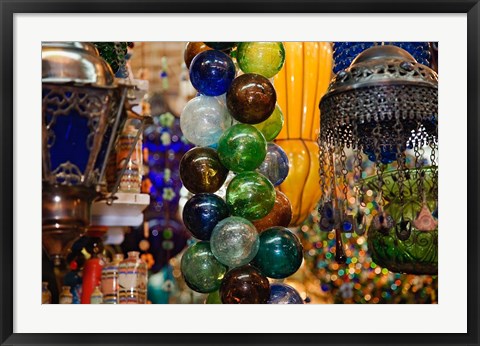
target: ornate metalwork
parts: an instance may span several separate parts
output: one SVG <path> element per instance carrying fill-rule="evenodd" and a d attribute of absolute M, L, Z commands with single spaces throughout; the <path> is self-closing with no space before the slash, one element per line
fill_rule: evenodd
<path fill-rule="evenodd" d="M 107 162 L 101 156 L 108 157 L 125 116 L 128 108 L 125 104 L 127 90 L 133 86 L 114 83 L 114 75 L 109 65 L 99 56 L 96 47 L 89 43 L 71 42 L 55 42 L 42 44 L 42 157 L 43 163 L 42 226 L 42 242 L 49 255 L 53 257 L 58 265 L 60 259 L 68 250 L 71 243 L 83 233 L 90 222 L 91 201 L 101 196 L 100 189 L 103 168 Z"/>
<path fill-rule="evenodd" d="M 438 77 L 435 71 L 419 63 L 406 51 L 394 46 L 376 46 L 366 50 L 358 56 L 347 69 L 339 72 L 333 79 L 326 94 L 320 102 L 321 116 L 321 130 L 319 135 L 321 184 L 324 193 L 320 207 L 321 212 L 327 210 L 332 206 L 335 211 L 330 215 L 338 215 L 343 227 L 324 218 L 319 225 L 326 231 L 333 228 L 337 234 L 352 229 L 361 235 L 369 224 L 368 235 L 372 240 L 372 246 L 384 246 L 393 237 L 395 243 L 410 244 L 398 249 L 398 256 L 404 256 L 399 262 L 424 258 L 436 260 L 436 255 L 419 258 L 416 239 L 426 239 L 417 232 L 437 232 L 437 220 L 430 210 L 436 210 L 438 175 Z M 417 273 L 422 269 L 412 269 L 413 264 L 392 266 L 393 257 L 376 256 L 377 263 L 395 271 L 409 272 L 410 269 Z M 437 263 L 431 263 L 426 272 L 431 273 Z M 379 250 L 372 249 L 373 254 L 386 254 Z M 367 204 L 376 206 L 367 210 Z"/>
<path fill-rule="evenodd" d="M 43 84 L 43 98 L 42 102 L 43 110 L 42 122 L 45 129 L 44 133 L 43 144 L 44 148 L 43 163 L 46 168 L 43 178 L 51 183 L 56 183 L 65 184 L 64 178 L 56 176 L 54 172 L 57 171 L 58 167 L 51 167 L 50 156 L 50 150 L 55 143 L 55 136 L 54 129 L 58 117 L 63 116 L 78 116 L 87 118 L 89 133 L 86 139 L 85 146 L 91 153 L 88 159 L 87 165 L 79 180 L 72 180 L 71 183 L 91 185 L 99 182 L 94 180 L 93 174 L 94 168 L 102 140 L 110 120 L 110 109 L 112 104 L 113 94 L 113 89 L 105 89 L 83 88 L 75 86 L 48 84 Z"/>

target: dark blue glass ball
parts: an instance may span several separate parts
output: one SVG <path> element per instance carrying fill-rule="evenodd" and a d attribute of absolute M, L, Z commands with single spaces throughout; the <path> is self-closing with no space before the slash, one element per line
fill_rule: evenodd
<path fill-rule="evenodd" d="M 270 285 L 270 297 L 267 304 L 305 304 L 299 293 L 292 287 L 288 285 L 281 283 L 275 283 Z"/>
<path fill-rule="evenodd" d="M 214 50 L 208 50 L 197 55 L 192 61 L 190 67 L 190 81 L 197 91 L 207 96 L 218 96 L 226 93 L 235 76 L 235 67 L 231 58 L 226 54 L 220 51 Z"/>
<path fill-rule="evenodd" d="M 185 205 L 183 211 L 183 220 L 186 227 L 195 238 L 202 240 L 209 240 L 212 232 L 217 223 L 229 216 L 228 208 L 224 200 L 215 194 L 205 193 L 199 193 L 190 198 Z"/>

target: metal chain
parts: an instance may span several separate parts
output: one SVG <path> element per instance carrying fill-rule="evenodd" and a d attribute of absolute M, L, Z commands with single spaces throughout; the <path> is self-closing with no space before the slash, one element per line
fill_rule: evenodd
<path fill-rule="evenodd" d="M 347 193 L 348 195 L 348 183 L 347 176 L 348 172 L 346 168 L 346 163 L 347 157 L 345 151 L 345 146 L 341 147 L 340 160 L 342 179 L 343 188 L 342 190 L 344 197 L 345 201 L 345 205 L 347 205 L 348 198 Z"/>
<path fill-rule="evenodd" d="M 431 177 L 432 185 L 433 195 L 435 199 L 438 199 L 438 166 L 436 161 L 437 157 L 436 154 L 436 150 L 438 150 L 438 145 L 435 140 L 436 139 L 432 139 L 429 144 L 431 151 L 430 158 L 432 170 L 432 179 Z"/>
<path fill-rule="evenodd" d="M 328 193 L 327 192 L 326 185 L 325 168 L 326 170 L 325 163 L 325 159 L 324 154 L 325 156 L 326 149 L 323 144 L 320 140 L 320 134 L 317 139 L 318 148 L 319 166 L 319 182 L 321 193 L 322 193 L 321 198 L 322 203 L 325 203 L 327 199 L 326 197 Z"/>
<path fill-rule="evenodd" d="M 377 125 L 372 132 L 373 136 L 373 142 L 375 158 L 376 175 L 378 184 L 378 189 L 377 202 L 381 211 L 383 211 L 383 186 L 384 182 L 383 177 L 384 168 L 382 162 L 381 163 L 382 156 L 380 144 L 381 142 L 381 126 L 379 121 Z"/>
<path fill-rule="evenodd" d="M 403 148 L 404 138 L 404 130 L 403 125 L 400 119 L 400 114 L 396 113 L 396 120 L 394 128 L 396 135 L 395 139 L 396 145 L 396 155 L 398 167 L 397 168 L 397 179 L 399 195 L 400 201 L 403 202 L 404 196 L 405 171 L 406 169 L 406 160 L 405 149 Z M 403 203 L 400 204 L 403 205 Z"/>
<path fill-rule="evenodd" d="M 419 146 L 421 143 L 421 141 L 415 141 L 414 145 L 415 165 L 415 179 L 417 183 L 417 189 L 419 197 L 423 200 L 421 201 L 423 201 L 425 197 L 424 192 L 424 177 L 425 173 L 422 169 L 421 171 L 422 165 L 421 159 L 423 158 L 423 153 L 424 153 L 423 149 Z"/>

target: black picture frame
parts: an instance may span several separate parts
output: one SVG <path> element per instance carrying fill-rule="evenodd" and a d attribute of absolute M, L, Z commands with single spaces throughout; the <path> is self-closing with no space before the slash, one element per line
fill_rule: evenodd
<path fill-rule="evenodd" d="M 479 226 L 479 146 L 480 129 L 479 124 L 480 81 L 479 66 L 479 27 L 480 7 L 479 0 L 390 0 L 263 0 L 259 1 L 221 0 L 198 1 L 188 0 L 123 0 L 114 2 L 105 0 L 96 1 L 88 0 L 52 0 L 26 1 L 0 0 L 1 19 L 0 102 L 1 107 L 0 122 L 1 135 L 0 176 L 0 193 L 1 199 L 0 218 L 2 226 L 0 233 L 0 275 L 1 298 L 0 303 L 0 340 L 2 345 L 56 345 L 61 344 L 80 345 L 181 345 L 207 344 L 234 345 L 286 344 L 297 345 L 357 345 L 386 344 L 479 345 L 479 261 L 478 250 L 480 246 L 478 234 Z M 467 85 L 468 89 L 468 133 L 468 199 L 467 204 L 468 222 L 468 264 L 467 290 L 468 294 L 467 323 L 468 333 L 462 334 L 337 334 L 161 334 L 107 334 L 22 334 L 13 332 L 13 216 L 14 187 L 13 156 L 13 17 L 15 13 L 149 13 L 161 13 L 303 13 L 467 13 L 468 67 Z M 337 321 L 326 321 L 319 315 L 319 324 L 333 323 Z"/>

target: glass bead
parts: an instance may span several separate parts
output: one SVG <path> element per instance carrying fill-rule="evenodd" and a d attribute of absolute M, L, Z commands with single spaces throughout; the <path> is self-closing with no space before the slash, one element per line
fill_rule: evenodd
<path fill-rule="evenodd" d="M 255 268 L 249 265 L 245 266 L 239 267 L 233 269 L 227 273 L 222 281 L 220 289 L 220 296 L 223 304 L 266 304 L 270 296 L 270 285 L 268 279 Z"/>
<path fill-rule="evenodd" d="M 273 141 L 278 135 L 281 131 L 284 124 L 284 116 L 282 111 L 277 103 L 273 112 L 267 119 L 260 123 L 252 125 L 255 127 L 260 131 L 261 131 L 265 138 L 267 142 Z"/>
<path fill-rule="evenodd" d="M 237 120 L 242 123 L 253 124 L 257 124 L 266 120 L 273 112 L 275 108 L 277 96 L 274 87 L 268 79 L 258 74 L 249 73 L 238 76 L 232 83 L 226 94 L 227 103 L 227 107 L 231 115 Z"/>
<path fill-rule="evenodd" d="M 275 226 L 279 226 L 288 227 L 292 219 L 292 207 L 290 202 L 287 196 L 283 193 L 275 189 L 276 197 L 274 206 L 272 209 L 266 216 L 259 220 L 253 221 L 253 223 L 259 233 L 267 229 Z"/>
<path fill-rule="evenodd" d="M 214 193 L 222 186 L 228 175 L 228 171 L 221 163 L 217 153 L 214 149 L 205 147 L 196 147 L 189 150 L 182 158 L 180 162 L 180 177 L 186 189 L 193 193 Z"/>
<path fill-rule="evenodd" d="M 238 172 L 253 171 L 261 164 L 264 159 L 266 154 L 267 146 L 265 139 L 261 133 L 253 126 L 245 124 L 236 124 L 225 131 L 219 140 L 218 153 L 220 159 L 223 165 L 231 171 Z"/>
<path fill-rule="evenodd" d="M 219 261 L 230 268 L 241 266 L 249 263 L 255 256 L 258 250 L 259 244 L 258 233 L 253 224 L 244 218 L 233 216 L 220 221 L 215 227 L 211 236 L 210 243 L 212 252 Z"/>
<path fill-rule="evenodd" d="M 278 186 L 287 178 L 289 170 L 289 163 L 287 155 L 281 147 L 274 143 L 268 143 L 267 148 L 267 152 L 265 158 L 259 167 L 258 172 L 266 176 L 274 186 Z"/>
<path fill-rule="evenodd" d="M 209 242 L 199 242 L 188 248 L 183 255 L 181 261 L 181 271 L 188 286 L 194 291 L 202 293 L 209 293 L 219 289 L 222 280 L 227 270 L 225 266 L 216 259 L 211 251 Z"/>
<path fill-rule="evenodd" d="M 202 240 L 209 240 L 214 227 L 222 220 L 229 216 L 228 208 L 224 200 L 215 194 L 203 193 L 199 193 L 190 198 L 186 203 L 183 209 L 183 221 L 186 227 L 195 238 Z"/>
<path fill-rule="evenodd" d="M 235 77 L 235 66 L 231 58 L 226 54 L 217 50 L 206 50 L 195 56 L 192 61 L 190 67 L 190 80 L 195 89 L 201 93 L 208 96 L 218 96 L 223 94 L 227 91 Z"/>
<path fill-rule="evenodd" d="M 232 118 L 227 109 L 225 103 L 222 103 L 220 98 L 201 95 L 196 97 L 189 101 L 181 113 L 180 122 L 181 129 L 186 139 L 190 142 L 198 146 L 210 146 L 216 144 L 224 131 L 232 125 Z"/>
<path fill-rule="evenodd" d="M 285 59 L 285 50 L 282 42 L 243 42 L 238 45 L 237 52 L 237 59 L 240 69 L 245 73 L 256 73 L 262 75 L 267 78 L 271 78 L 277 74 L 282 69 Z"/>
<path fill-rule="evenodd" d="M 262 218 L 268 214 L 272 209 L 275 203 L 275 191 L 273 186 L 269 180 L 261 174 L 254 172 L 244 172 L 236 175 L 232 180 L 227 188 L 226 197 L 226 201 L 232 215 L 239 216 L 251 220 L 257 220 Z"/>
<path fill-rule="evenodd" d="M 260 234 L 260 244 L 258 252 L 252 263 L 257 268 L 266 276 L 271 278 L 280 279 L 285 278 L 295 273 L 299 268 L 303 259 L 303 248 L 298 238 L 288 229 L 284 227 L 273 227 L 266 230 Z"/>
<path fill-rule="evenodd" d="M 305 304 L 299 293 L 292 287 L 288 285 L 281 283 L 275 283 L 270 285 L 270 297 L 267 303 L 270 304 Z"/>

